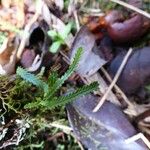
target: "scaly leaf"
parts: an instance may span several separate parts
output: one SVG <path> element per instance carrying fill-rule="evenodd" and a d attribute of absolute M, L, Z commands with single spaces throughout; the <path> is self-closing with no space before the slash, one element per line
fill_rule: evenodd
<path fill-rule="evenodd" d="M 79 97 L 87 94 L 97 89 L 98 87 L 98 83 L 96 82 L 94 82 L 89 85 L 85 85 L 82 87 L 76 90 L 76 91 L 65 96 L 58 97 L 57 99 L 55 98 L 56 99 L 51 99 L 44 101 L 43 100 L 40 104 L 43 106 L 48 107 L 48 109 L 52 109 L 59 106 L 62 106 L 70 102 L 71 102 Z"/>
<path fill-rule="evenodd" d="M 48 84 L 49 86 L 53 86 L 59 78 L 58 77 L 58 73 L 54 71 L 55 72 L 52 72 L 49 76 L 48 80 Z"/>
<path fill-rule="evenodd" d="M 78 65 L 80 59 L 83 51 L 82 48 L 80 48 L 77 50 L 77 54 L 76 52 L 75 57 L 72 63 L 67 71 L 62 77 L 57 80 L 55 84 L 51 87 L 50 86 L 50 90 L 48 94 L 48 98 L 49 100 L 51 96 L 52 97 L 54 94 L 62 85 L 71 75 L 76 69 Z"/>
<path fill-rule="evenodd" d="M 51 53 L 56 53 L 60 47 L 62 43 L 61 41 L 57 41 L 53 42 L 53 44 L 51 46 L 49 50 Z"/>
<path fill-rule="evenodd" d="M 36 86 L 44 90 L 44 93 L 48 93 L 48 85 L 43 81 L 37 78 L 35 75 L 28 72 L 24 69 L 19 67 L 17 69 L 17 75 L 18 75 L 26 81 L 31 83 Z"/>

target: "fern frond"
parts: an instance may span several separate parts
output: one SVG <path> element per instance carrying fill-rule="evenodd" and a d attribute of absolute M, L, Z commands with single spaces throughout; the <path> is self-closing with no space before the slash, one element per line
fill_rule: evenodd
<path fill-rule="evenodd" d="M 38 78 L 38 77 L 33 74 L 26 71 L 25 69 L 18 67 L 17 69 L 17 73 L 16 71 L 17 75 L 18 75 L 26 81 L 31 83 L 36 86 L 44 90 L 44 93 L 48 93 L 48 89 L 49 89 L 47 84 L 43 81 Z"/>
<path fill-rule="evenodd" d="M 69 67 L 69 68 L 64 75 L 55 82 L 55 83 L 50 89 L 48 98 L 52 97 L 54 94 L 62 85 L 71 75 L 76 69 L 77 67 L 82 54 L 83 50 L 84 49 L 80 48 L 77 50 L 77 54 L 76 52 L 74 59 L 72 63 Z"/>
<path fill-rule="evenodd" d="M 47 107 L 49 109 L 54 109 L 56 107 L 64 105 L 70 102 L 71 102 L 79 97 L 87 94 L 98 88 L 98 83 L 96 82 L 94 82 L 89 85 L 85 85 L 82 87 L 76 90 L 76 91 L 69 94 L 65 96 L 58 97 L 57 99 L 55 98 L 56 99 L 51 99 L 44 101 L 41 102 L 41 105 Z"/>

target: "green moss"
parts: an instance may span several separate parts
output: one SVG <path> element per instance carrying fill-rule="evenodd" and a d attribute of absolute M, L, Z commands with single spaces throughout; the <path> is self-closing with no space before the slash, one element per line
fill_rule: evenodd
<path fill-rule="evenodd" d="M 65 104 L 72 101 L 78 97 L 88 93 L 98 88 L 98 83 L 93 83 L 90 85 L 86 85 L 67 95 L 59 96 L 59 91 L 62 87 L 63 84 L 68 78 L 75 70 L 77 66 L 80 59 L 82 53 L 82 49 L 79 49 L 74 59 L 68 70 L 60 79 L 56 73 L 51 73 L 47 81 L 46 79 L 39 74 L 37 75 L 32 74 L 21 68 L 17 68 L 17 76 L 13 77 L 0 76 L 0 99 L 2 104 L 0 109 L 3 110 L 1 114 L 5 121 L 4 129 L 7 128 L 17 132 L 15 139 L 16 140 L 19 135 L 20 130 L 17 124 L 15 123 L 17 119 L 25 124 L 26 124 L 30 127 L 24 127 L 25 132 L 22 132 L 22 137 L 23 139 L 19 146 L 13 148 L 18 150 L 27 149 L 43 149 L 48 146 L 51 147 L 49 143 L 53 144 L 52 149 L 73 149 L 77 145 L 70 134 L 69 135 L 65 135 L 66 141 L 63 141 L 61 137 L 55 140 L 58 142 L 56 146 L 55 141 L 48 142 L 50 141 L 45 141 L 59 132 L 63 132 L 60 129 L 52 127 L 51 124 L 53 122 L 65 118 L 62 124 L 68 124 L 66 117 L 65 108 Z M 68 139 L 72 140 L 66 144 Z M 11 133 L 13 137 L 14 133 Z M 12 137 L 6 137 L 11 138 Z"/>

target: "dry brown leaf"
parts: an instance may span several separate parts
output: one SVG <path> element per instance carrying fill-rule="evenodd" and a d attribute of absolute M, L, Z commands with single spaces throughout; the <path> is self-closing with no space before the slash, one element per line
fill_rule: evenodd
<path fill-rule="evenodd" d="M 5 45 L 5 49 L 2 50 L 0 54 L 0 74 L 3 75 L 9 75 L 14 73 L 15 72 L 16 58 L 16 50 L 14 46 L 14 45 L 11 44 L 11 41 L 8 37 L 7 41 L 7 45 Z M 6 44 L 5 42 L 4 44 Z"/>

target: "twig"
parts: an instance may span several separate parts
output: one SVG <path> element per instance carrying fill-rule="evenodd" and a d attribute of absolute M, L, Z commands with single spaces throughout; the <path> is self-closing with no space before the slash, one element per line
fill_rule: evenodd
<path fill-rule="evenodd" d="M 60 137 L 62 137 L 63 138 L 63 142 L 64 140 L 64 132 L 59 132 L 57 133 L 51 137 L 48 138 L 47 141 L 52 141 Z"/>
<path fill-rule="evenodd" d="M 148 139 L 141 133 L 139 133 L 125 140 L 126 143 L 129 144 L 133 142 L 139 140 L 137 139 L 142 139 L 142 141 L 146 144 L 149 149 L 150 149 L 150 143 Z"/>
<path fill-rule="evenodd" d="M 137 12 L 142 15 L 148 18 L 150 18 L 150 14 L 138 8 L 124 2 L 119 0 L 109 0 L 111 1 L 121 5 L 132 10 Z"/>
<path fill-rule="evenodd" d="M 75 19 L 76 25 L 78 32 L 80 29 L 80 25 L 77 13 L 76 9 L 73 13 Z"/>
<path fill-rule="evenodd" d="M 150 135 L 150 128 L 149 130 L 150 126 L 149 123 L 146 123 L 142 121 L 141 120 L 138 124 L 138 128 L 144 133 L 148 133 L 146 134 Z"/>
<path fill-rule="evenodd" d="M 21 56 L 25 46 L 27 40 L 29 36 L 29 32 L 32 25 L 38 18 L 40 16 L 42 8 L 43 5 L 42 0 L 38 0 L 36 7 L 36 11 L 34 15 L 30 20 L 28 23 L 25 27 L 22 39 L 18 49 L 17 56 L 17 57 L 19 60 Z"/>
<path fill-rule="evenodd" d="M 129 100 L 122 90 L 115 84 L 114 83 L 114 87 L 116 90 L 122 97 L 129 107 L 133 107 L 133 105 Z M 102 67 L 101 70 L 104 74 L 107 79 L 111 84 L 112 80 L 112 79 L 108 73 L 105 69 L 105 68 Z"/>
<path fill-rule="evenodd" d="M 113 80 L 108 89 L 97 105 L 93 110 L 93 112 L 97 112 L 101 106 L 102 106 L 106 99 L 109 93 L 117 81 L 126 63 L 129 57 L 133 50 L 134 49 L 130 48 L 123 60 L 122 63 L 119 68 Z"/>
<path fill-rule="evenodd" d="M 66 133 L 66 134 L 71 132 L 72 130 L 73 129 L 68 126 L 63 125 L 58 123 L 54 123 L 54 122 L 50 124 L 50 126 L 61 129 L 62 131 Z"/>
<path fill-rule="evenodd" d="M 85 150 L 81 143 L 74 134 L 73 131 L 70 135 L 76 140 L 78 145 L 80 148 L 80 150 Z"/>
<path fill-rule="evenodd" d="M 61 129 L 63 132 L 67 134 L 72 136 L 72 137 L 76 139 L 79 146 L 81 150 L 85 150 L 84 149 L 81 143 L 79 142 L 81 141 L 77 141 L 79 140 L 75 138 L 77 137 L 71 132 L 73 131 L 72 128 L 69 127 L 61 124 L 55 123 L 54 122 L 50 124 L 50 126 Z"/>
<path fill-rule="evenodd" d="M 101 13 L 103 11 L 100 9 L 88 8 L 84 7 L 81 9 L 81 10 L 86 13 Z"/>

